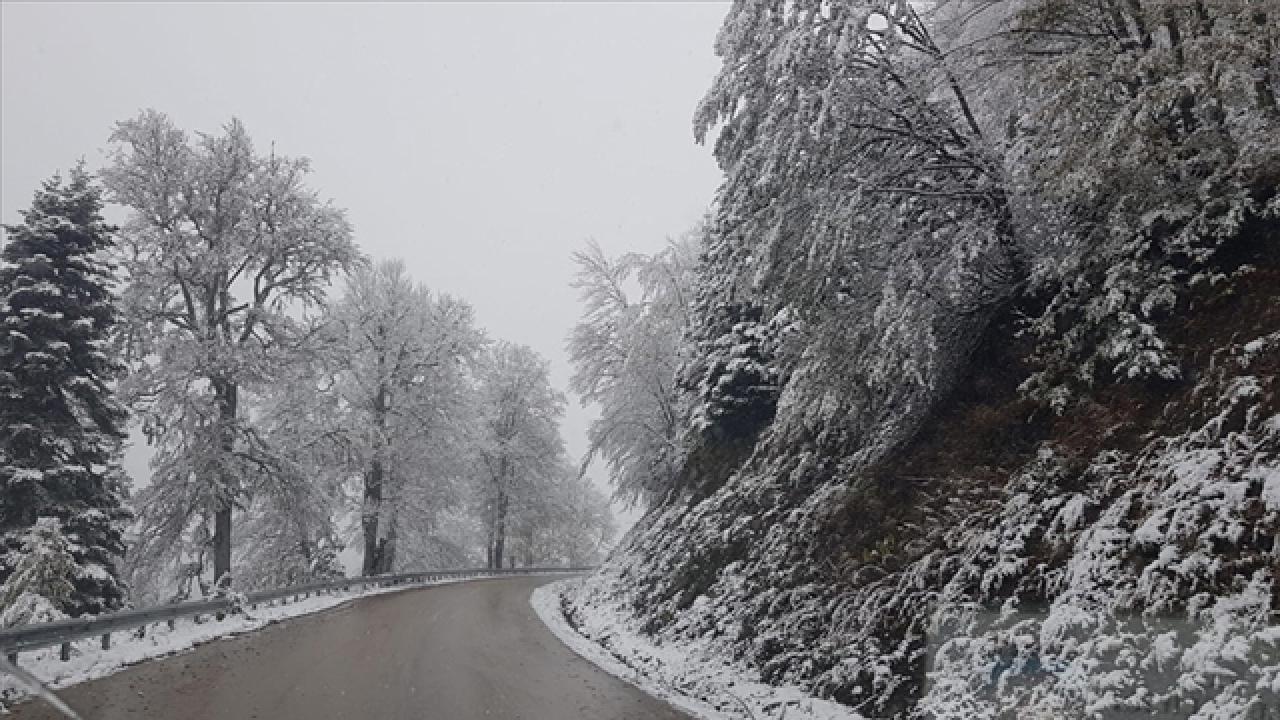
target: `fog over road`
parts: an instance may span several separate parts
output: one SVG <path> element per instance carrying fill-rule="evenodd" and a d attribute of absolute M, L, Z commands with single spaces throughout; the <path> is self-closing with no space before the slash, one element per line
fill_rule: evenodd
<path fill-rule="evenodd" d="M 548 631 L 528 604 L 532 589 L 557 578 L 519 577 L 467 582 L 370 597 L 327 611 L 281 623 L 251 634 L 207 644 L 185 654 L 145 663 L 59 692 L 87 720 L 123 720 L 127 718 L 306 720 L 338 719 L 367 720 L 506 720 L 678 720 L 687 716 L 602 671 L 567 648 Z M 28 720 L 59 717 L 43 703 L 26 703 L 15 708 L 14 718 Z"/>

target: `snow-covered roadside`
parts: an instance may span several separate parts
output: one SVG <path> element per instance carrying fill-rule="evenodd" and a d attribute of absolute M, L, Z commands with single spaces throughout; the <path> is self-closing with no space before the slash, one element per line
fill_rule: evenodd
<path fill-rule="evenodd" d="M 452 578 L 432 582 L 317 595 L 286 604 L 267 606 L 260 605 L 244 614 L 231 615 L 220 621 L 208 616 L 199 624 L 188 618 L 178 620 L 173 631 L 163 624 L 147 626 L 145 637 L 138 638 L 133 632 L 113 633 L 111 648 L 104 651 L 96 638 L 87 638 L 74 644 L 70 660 L 62 662 L 56 647 L 24 652 L 19 657 L 19 666 L 51 688 L 60 688 L 110 675 L 124 668 L 146 660 L 177 654 L 214 640 L 244 634 L 274 623 L 333 608 L 353 600 L 377 595 L 472 580 L 465 578 Z M 5 712 L 4 706 L 27 697 L 26 689 L 7 673 L 0 673 L 0 714 Z"/>
<path fill-rule="evenodd" d="M 601 668 L 701 720 L 857 720 L 861 717 L 845 706 L 810 696 L 798 688 L 773 686 L 751 680 L 745 671 L 697 644 L 681 646 L 659 645 L 632 629 L 628 618 L 611 605 L 598 603 L 579 608 L 572 623 L 564 612 L 564 594 L 582 582 L 583 578 L 571 578 L 536 588 L 529 602 L 553 634 L 578 654 Z"/>

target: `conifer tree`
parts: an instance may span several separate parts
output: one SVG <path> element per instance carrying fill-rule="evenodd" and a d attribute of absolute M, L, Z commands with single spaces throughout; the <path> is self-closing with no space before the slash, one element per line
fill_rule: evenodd
<path fill-rule="evenodd" d="M 127 415 L 109 386 L 123 368 L 111 355 L 107 340 L 115 320 L 112 266 L 102 255 L 112 242 L 113 228 L 102 219 L 102 195 L 82 166 L 75 167 L 66 181 L 56 175 L 38 190 L 20 225 L 5 226 L 9 237 L 0 256 L 0 553 L 0 597 L 14 598 L 40 592 L 38 587 L 14 588 L 22 577 L 41 573 L 20 572 L 34 527 L 63 537 L 46 541 L 68 548 L 72 562 L 63 566 L 72 590 L 49 600 L 57 610 L 72 616 L 118 609 L 124 596 L 115 561 L 124 552 L 121 525 L 129 516 L 123 505 L 124 484 L 119 458 Z"/>

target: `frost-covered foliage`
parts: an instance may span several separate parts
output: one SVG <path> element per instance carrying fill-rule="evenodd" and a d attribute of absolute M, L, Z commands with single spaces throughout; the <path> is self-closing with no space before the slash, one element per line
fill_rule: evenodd
<path fill-rule="evenodd" d="M 242 492 L 235 510 L 239 529 L 232 547 L 238 586 L 247 590 L 279 586 L 342 575 L 347 558 L 355 558 L 361 575 L 474 565 L 490 554 L 506 566 L 594 562 L 613 532 L 607 500 L 569 470 L 559 435 L 560 396 L 548 384 L 546 362 L 527 348 L 490 343 L 475 323 L 470 304 L 415 283 L 399 260 L 361 266 L 349 273 L 341 296 L 327 306 L 271 365 L 270 383 L 255 382 L 252 392 L 237 392 L 247 405 L 242 439 L 234 446 Z M 206 571 L 213 538 L 196 499 L 203 490 L 197 474 L 145 493 L 146 500 L 162 503 L 136 531 L 156 531 L 184 542 L 167 545 L 143 536 L 134 541 L 128 560 L 136 598 L 149 604 L 215 591 Z M 188 448 L 200 447 L 201 435 L 192 431 Z"/>
<path fill-rule="evenodd" d="M 781 312 L 771 321 L 765 319 L 762 307 L 753 304 L 727 303 L 713 308 L 711 318 L 691 326 L 687 331 L 676 383 L 681 396 L 677 405 L 683 427 L 677 436 L 683 449 L 682 466 L 671 489 L 705 492 L 716 487 L 727 476 L 723 469 L 737 463 L 748 453 L 762 431 L 773 421 L 783 380 L 777 357 L 778 344 L 786 328 L 786 311 Z"/>
<path fill-rule="evenodd" d="M 1276 236 L 1280 230 L 1277 5 L 1274 1 L 1208 3 L 1143 0 L 909 3 L 739 0 L 730 11 L 716 46 L 726 63 L 696 118 L 698 133 L 719 127 L 716 154 L 726 174 L 699 269 L 681 376 L 685 459 L 677 480 L 686 491 L 657 504 L 624 543 L 584 603 L 611 602 L 658 642 L 683 644 L 730 657 L 768 682 L 797 685 L 875 717 L 1274 717 L 1277 707 L 1280 512 L 1272 505 L 1278 456 L 1280 289 Z M 776 404 L 742 447 L 702 439 L 721 375 L 705 368 L 730 365 L 736 342 L 724 317 L 735 308 L 758 312 L 737 333 L 762 349 L 741 364 L 755 389 L 776 382 Z"/>
<path fill-rule="evenodd" d="M 704 342 L 720 335 L 713 327 L 729 307 L 758 306 L 768 322 L 780 316 L 795 340 L 781 345 L 778 362 L 789 387 L 781 401 L 799 410 L 780 414 L 777 430 L 792 438 L 822 435 L 827 442 L 892 445 L 910 434 L 901 416 L 919 417 L 949 387 L 991 313 L 1023 277 L 1024 262 L 1000 155 L 975 114 L 975 90 L 958 81 L 953 63 L 919 4 L 898 0 L 772 2 L 757 0 L 735 3 L 716 43 L 725 65 L 696 114 L 695 131 L 699 139 L 718 126 L 715 154 L 727 176 L 717 201 L 698 288 L 693 337 Z"/>
<path fill-rule="evenodd" d="M 529 347 L 503 342 L 491 347 L 478 371 L 478 400 L 481 411 L 481 423 L 476 437 L 478 482 L 474 502 L 485 528 L 486 567 L 498 568 L 514 564 L 508 546 L 508 537 L 518 517 L 527 516 L 539 507 L 545 484 L 566 475 L 563 441 L 559 434 L 558 423 L 564 412 L 565 397 L 550 385 L 548 362 Z"/>
<path fill-rule="evenodd" d="M 1232 344 L 1215 354 L 1211 371 L 1177 403 L 1181 426 L 1133 447 L 1109 442 L 1085 455 L 1062 440 L 1048 440 L 1005 480 L 993 484 L 989 468 L 954 467 L 906 492 L 910 505 L 886 505 L 881 497 L 831 482 L 855 469 L 807 453 L 750 462 L 715 493 L 691 506 L 676 504 L 654 512 L 630 537 L 611 568 L 613 604 L 631 613 L 662 642 L 710 644 L 770 681 L 802 685 L 871 716 L 1005 717 L 1030 711 L 1044 717 L 1265 717 L 1277 707 L 1280 648 L 1276 627 L 1280 476 L 1280 351 L 1271 334 L 1272 343 Z M 832 547 L 831 507 L 853 502 L 855 531 L 844 531 Z M 797 487 L 813 489 L 800 502 L 788 502 Z"/>
<path fill-rule="evenodd" d="M 316 419 L 329 429 L 318 435 L 342 442 L 343 456 L 334 459 L 351 475 L 360 477 L 363 573 L 383 573 L 405 565 L 397 562 L 397 553 L 414 548 L 415 540 L 426 542 L 440 513 L 459 505 L 462 499 L 457 486 L 467 460 L 466 440 L 475 422 L 468 372 L 480 355 L 483 338 L 468 304 L 451 296 L 433 293 L 412 281 L 400 261 L 386 261 L 351 275 L 344 296 L 326 314 L 320 373 L 312 386 L 330 401 Z"/>
<path fill-rule="evenodd" d="M 716 325 L 724 329 L 723 333 L 699 343 L 695 352 L 696 362 L 683 369 L 694 399 L 689 415 L 693 431 L 705 437 L 705 442 L 722 442 L 735 438 L 751 438 L 772 420 L 780 382 L 778 369 L 774 364 L 778 330 L 762 320 L 760 307 L 729 305 L 717 308 Z"/>
<path fill-rule="evenodd" d="M 1186 310 L 1185 289 L 1214 281 L 1240 261 L 1240 240 L 1280 221 L 1280 145 L 1274 139 L 1280 135 L 1280 56 L 1275 53 L 1280 3 L 1231 0 L 1210 3 L 1151 0 L 1127 3 L 1069 3 L 1042 0 L 1025 3 L 976 54 L 983 62 L 999 54 L 1020 62 L 1022 76 L 1010 86 L 1021 96 L 1002 95 L 1008 155 L 1028 191 L 1069 225 L 1053 233 L 1054 245 L 1041 250 L 1034 279 L 1048 306 L 1029 326 L 1041 342 L 1039 361 L 1045 367 L 1028 380 L 1027 391 L 1060 407 L 1078 392 L 1110 379 L 1177 378 L 1180 373 L 1177 351 L 1157 329 L 1160 323 Z"/>
<path fill-rule="evenodd" d="M 584 466 L 598 455 L 607 462 L 618 497 L 630 502 L 659 500 L 675 486 L 680 460 L 681 423 L 676 378 L 680 341 L 688 323 L 694 271 L 702 232 L 696 229 L 656 254 L 646 255 L 632 253 L 611 261 L 595 243 L 574 256 L 579 267 L 575 285 L 583 294 L 584 316 L 574 328 L 568 346 L 574 369 L 571 386 L 585 404 L 598 405 L 601 414 L 589 427 L 590 448 Z"/>
<path fill-rule="evenodd" d="M 616 531 L 607 497 L 586 478 L 565 464 L 561 473 L 545 477 L 533 477 L 519 493 L 520 499 L 513 504 L 507 554 L 524 566 L 559 566 L 582 567 L 598 563 Z"/>
<path fill-rule="evenodd" d="M 139 556 L 163 555 L 187 548 L 202 563 L 206 543 L 211 543 L 213 578 L 220 583 L 230 582 L 233 510 L 247 500 L 259 472 L 276 461 L 251 419 L 252 393 L 267 386 L 309 330 L 299 311 L 323 301 L 332 276 L 361 262 L 342 211 L 321 200 L 305 184 L 307 160 L 257 153 L 243 125 L 233 119 L 220 134 L 202 134 L 192 140 L 160 112 L 147 111 L 114 127 L 112 163 L 102 172 L 113 199 L 131 210 L 119 242 L 126 286 L 122 300 L 127 350 L 133 373 L 123 388 L 156 448 L 152 481 L 140 498 Z"/>
<path fill-rule="evenodd" d="M 322 392 L 317 378 L 318 354 L 308 353 L 306 362 L 294 362 L 283 372 L 259 404 L 261 432 L 276 461 L 255 475 L 254 489 L 242 515 L 241 528 L 233 546 L 233 560 L 238 567 L 237 584 L 246 591 L 339 577 L 345 574 L 338 557 L 345 545 L 340 521 L 348 505 L 343 483 L 347 478 L 346 441 L 338 432 L 341 416 L 331 397 Z"/>
<path fill-rule="evenodd" d="M 0 588 L 0 629 L 35 622 L 48 622 L 66 617 L 64 608 L 73 607 L 76 589 L 73 583 L 82 571 L 72 553 L 72 544 L 65 535 L 61 521 L 54 517 L 41 517 L 18 537 L 17 547 L 7 553 L 6 566 L 12 568 Z"/>
<path fill-rule="evenodd" d="M 21 224 L 6 226 L 8 240 L 0 257 L 0 584 L 17 577 L 26 546 L 55 532 L 63 535 L 71 566 L 64 575 L 73 587 L 44 597 L 45 607 L 71 616 L 117 609 L 125 598 L 116 567 L 123 550 L 122 527 L 129 515 L 124 506 L 124 477 L 118 462 L 127 414 L 111 390 L 123 368 L 110 352 L 109 338 L 116 321 L 113 269 L 105 257 L 115 229 L 103 221 L 101 193 L 81 165 L 65 181 L 56 175 L 39 189 Z M 33 588 L 0 598 L 0 611 L 29 615 L 37 609 L 35 595 L 52 586 L 26 579 L 8 588 Z M 9 603 L 21 603 L 26 610 L 15 609 Z"/>
<path fill-rule="evenodd" d="M 1280 707 L 1280 634 L 1277 630 L 1280 508 L 1274 491 L 1280 482 L 1280 390 L 1275 381 L 1276 347 L 1260 358 L 1236 343 L 1212 353 L 1212 365 L 1181 410 L 1189 419 L 1184 432 L 1155 438 L 1133 453 L 1106 448 L 1080 466 L 1049 443 L 1006 487 L 987 518 L 962 522 L 947 532 L 947 544 L 959 551 L 936 568 L 950 575 L 937 598 L 930 631 L 931 670 L 924 703 L 950 713 L 1030 711 L 1109 717 L 1161 714 L 1171 717 L 1266 717 Z"/>

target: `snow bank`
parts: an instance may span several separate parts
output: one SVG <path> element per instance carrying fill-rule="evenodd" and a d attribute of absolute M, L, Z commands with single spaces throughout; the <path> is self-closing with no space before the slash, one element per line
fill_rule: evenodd
<path fill-rule="evenodd" d="M 748 672 L 699 643 L 659 645 L 631 628 L 628 615 L 591 588 L 592 578 L 573 578 L 536 588 L 530 603 L 549 629 L 570 648 L 599 667 L 701 720 L 752 720 L 770 718 L 793 720 L 854 720 L 861 717 L 845 706 L 812 697 L 795 687 L 777 687 L 751 680 Z M 572 595 L 575 601 L 566 616 L 566 595 Z"/>

